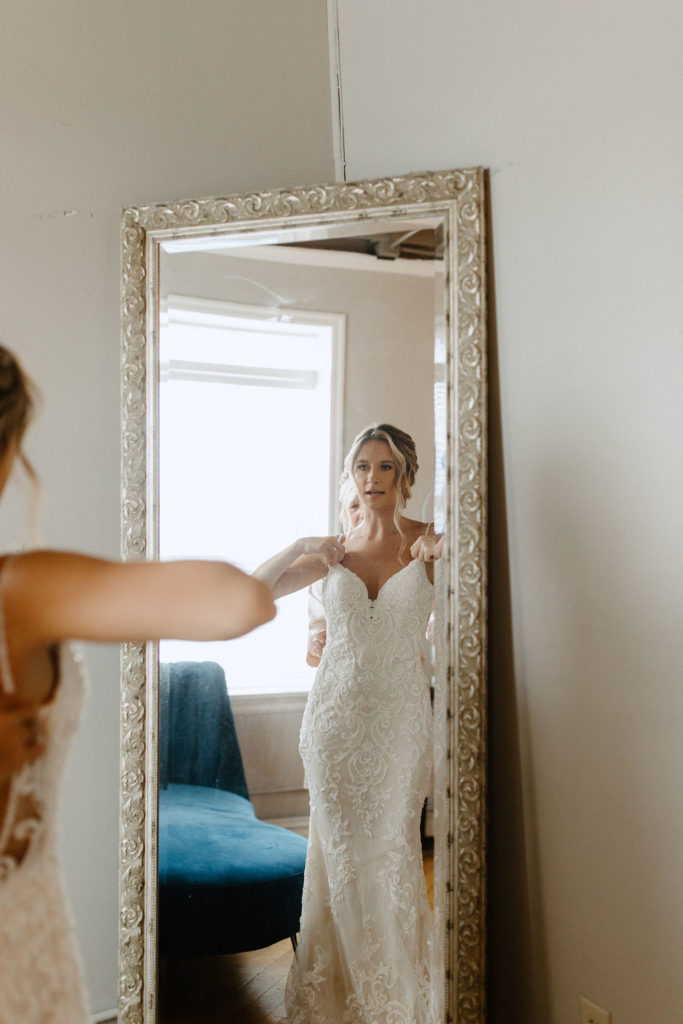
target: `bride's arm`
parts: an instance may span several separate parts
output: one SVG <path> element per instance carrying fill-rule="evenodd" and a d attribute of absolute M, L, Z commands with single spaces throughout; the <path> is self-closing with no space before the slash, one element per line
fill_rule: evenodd
<path fill-rule="evenodd" d="M 317 667 L 321 659 L 323 649 L 326 643 L 326 623 L 324 606 L 322 600 L 321 585 L 319 580 L 308 588 L 308 644 L 306 656 L 306 663 L 312 667 Z"/>
<path fill-rule="evenodd" d="M 343 559 L 345 552 L 343 543 L 335 537 L 308 537 L 297 539 L 290 545 L 270 558 L 255 570 L 253 575 L 267 584 L 271 589 L 275 598 L 283 596 L 309 586 L 325 575 L 328 566 L 336 564 Z"/>

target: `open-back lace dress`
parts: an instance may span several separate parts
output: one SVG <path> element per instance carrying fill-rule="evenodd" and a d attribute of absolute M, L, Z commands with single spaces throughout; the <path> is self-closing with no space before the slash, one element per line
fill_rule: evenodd
<path fill-rule="evenodd" d="M 0 807 L 0 1023 L 5 1024 L 87 1024 L 83 986 L 70 913 L 65 899 L 56 851 L 56 811 L 61 774 L 71 736 L 77 727 L 82 700 L 84 675 L 80 660 L 68 643 L 59 647 L 57 681 L 54 693 L 42 711 L 47 718 L 47 750 L 35 763 L 25 766 L 11 778 L 8 794 Z M 5 639 L 3 590 L 4 564 L 0 574 L 0 688 L 6 695 L 14 692 Z"/>
<path fill-rule="evenodd" d="M 322 587 L 328 638 L 303 717 L 300 746 L 310 793 L 311 809 L 300 940 L 286 989 L 289 1024 L 433 1024 L 431 992 L 432 916 L 427 897 L 421 856 L 420 817 L 430 782 L 432 762 L 432 718 L 429 689 L 420 657 L 434 594 L 422 561 L 412 561 L 388 579 L 372 601 L 362 579 L 341 564 L 330 568 Z"/>

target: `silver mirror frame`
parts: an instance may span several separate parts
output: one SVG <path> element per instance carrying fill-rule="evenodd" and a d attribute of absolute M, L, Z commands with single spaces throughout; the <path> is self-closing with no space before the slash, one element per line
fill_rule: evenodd
<path fill-rule="evenodd" d="M 160 245 L 169 239 L 204 237 L 237 230 L 260 232 L 284 227 L 355 223 L 381 214 L 383 220 L 422 212 L 444 217 L 446 240 L 446 425 L 448 460 L 446 490 L 448 545 L 440 582 L 446 622 L 440 654 L 445 685 L 436 706 L 437 764 L 437 920 L 444 938 L 444 1024 L 485 1024 L 486 812 L 486 416 L 485 173 L 482 167 L 312 187 L 191 200 L 127 208 L 122 213 L 122 556 L 129 561 L 157 557 L 157 375 Z M 121 744 L 119 1024 L 156 1024 L 157 725 L 158 717 L 157 645 L 127 644 L 122 651 Z"/>

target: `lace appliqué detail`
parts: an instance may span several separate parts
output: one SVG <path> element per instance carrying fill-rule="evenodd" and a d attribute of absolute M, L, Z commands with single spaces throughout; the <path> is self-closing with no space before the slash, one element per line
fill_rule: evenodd
<path fill-rule="evenodd" d="M 78 721 L 83 694 L 84 680 L 80 659 L 68 644 L 60 650 L 59 683 L 53 700 L 46 706 L 48 743 L 44 754 L 33 764 L 24 768 L 13 777 L 5 805 L 0 843 L 0 1023 L 11 1024 L 87 1024 L 84 991 L 71 918 L 63 893 L 56 855 L 56 808 L 62 771 L 70 740 Z"/>
<path fill-rule="evenodd" d="M 371 919 L 366 918 L 363 923 L 365 939 L 351 968 L 354 985 L 347 1001 L 347 1008 L 342 1017 L 342 1024 L 355 1024 L 359 1021 L 385 1022 L 389 1024 L 415 1024 L 414 993 L 410 994 L 410 1003 L 406 999 L 406 989 L 400 973 L 400 964 L 387 959 L 387 950 L 377 938 Z M 427 963 L 423 961 L 415 966 L 414 977 L 417 982 L 419 996 L 425 1008 L 429 1005 L 430 974 Z"/>
<path fill-rule="evenodd" d="M 3 824 L 0 833 L 0 881 L 5 881 L 12 871 L 18 868 L 43 830 L 45 808 L 38 792 L 37 769 L 34 764 L 27 765 L 11 779 L 4 814 Z"/>
<path fill-rule="evenodd" d="M 411 563 L 389 579 L 372 602 L 362 581 L 342 565 L 330 570 L 322 588 L 328 639 L 303 718 L 300 745 L 311 796 L 311 816 L 299 946 L 288 982 L 286 999 L 289 1024 L 434 1024 L 431 987 L 432 921 L 423 874 L 419 827 L 421 812 L 430 782 L 432 759 L 432 718 L 428 687 L 421 661 L 425 631 L 433 599 L 423 563 Z"/>

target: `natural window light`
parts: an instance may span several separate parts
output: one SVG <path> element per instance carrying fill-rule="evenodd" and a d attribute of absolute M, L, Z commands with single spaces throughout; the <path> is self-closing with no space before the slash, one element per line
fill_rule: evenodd
<path fill-rule="evenodd" d="M 343 316 L 287 311 L 286 315 L 214 301 L 170 297 L 163 317 L 160 344 L 159 554 L 163 559 L 196 557 L 226 559 L 248 572 L 299 536 L 328 534 L 337 530 L 337 484 L 340 468 L 339 406 L 343 387 Z M 307 640 L 307 591 L 279 600 L 277 619 L 248 636 L 226 643 L 163 642 L 161 660 L 214 660 L 223 665 L 231 694 L 299 692 L 309 690 L 314 672 L 305 663 Z"/>

